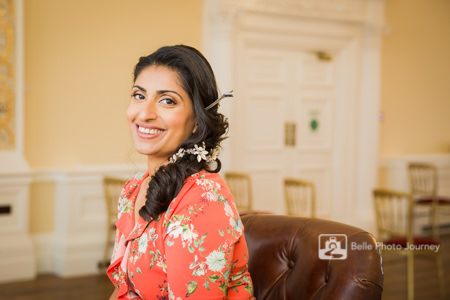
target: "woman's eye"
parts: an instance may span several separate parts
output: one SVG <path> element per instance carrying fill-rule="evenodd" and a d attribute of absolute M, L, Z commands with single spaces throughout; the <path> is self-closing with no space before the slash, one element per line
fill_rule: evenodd
<path fill-rule="evenodd" d="M 134 93 L 133 95 L 132 93 L 132 97 L 138 100 L 144 100 L 145 98 L 142 94 L 138 93 Z"/>
<path fill-rule="evenodd" d="M 169 105 L 173 105 L 177 103 L 173 100 L 169 98 L 165 98 L 161 100 L 161 103 Z"/>

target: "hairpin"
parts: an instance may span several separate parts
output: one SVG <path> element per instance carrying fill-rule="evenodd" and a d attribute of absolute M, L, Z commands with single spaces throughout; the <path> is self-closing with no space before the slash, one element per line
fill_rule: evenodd
<path fill-rule="evenodd" d="M 206 106 L 206 110 L 208 110 L 213 107 L 217 104 L 223 99 L 227 97 L 233 97 L 233 90 L 229 91 L 228 93 L 224 93 L 216 100 L 207 107 Z"/>

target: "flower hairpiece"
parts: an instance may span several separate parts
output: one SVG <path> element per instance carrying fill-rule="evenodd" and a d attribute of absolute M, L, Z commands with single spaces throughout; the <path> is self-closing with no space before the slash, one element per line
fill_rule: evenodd
<path fill-rule="evenodd" d="M 219 147 L 214 148 L 211 152 L 211 155 L 207 149 L 206 148 L 205 144 L 203 141 L 202 146 L 199 146 L 195 143 L 194 148 L 188 149 L 180 148 L 177 153 L 174 154 L 169 160 L 170 163 L 175 163 L 178 159 L 182 158 L 186 154 L 196 155 L 197 157 L 197 161 L 201 163 L 201 160 L 205 160 L 207 162 L 211 162 L 216 160 L 219 154 Z"/>

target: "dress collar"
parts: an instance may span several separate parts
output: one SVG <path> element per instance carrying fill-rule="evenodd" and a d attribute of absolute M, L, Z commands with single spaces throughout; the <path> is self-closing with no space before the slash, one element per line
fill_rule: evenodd
<path fill-rule="evenodd" d="M 140 215 L 138 219 L 137 224 L 135 224 L 135 203 L 141 186 L 144 180 L 148 177 L 149 173 L 147 172 L 143 174 L 140 173 L 133 177 L 133 178 L 124 188 L 120 201 L 122 201 L 122 205 L 126 205 L 129 206 L 129 209 L 123 210 L 119 215 L 119 217 L 116 223 L 116 226 L 119 231 L 125 235 L 127 241 L 131 240 L 142 235 L 148 225 L 152 221 L 146 221 Z"/>

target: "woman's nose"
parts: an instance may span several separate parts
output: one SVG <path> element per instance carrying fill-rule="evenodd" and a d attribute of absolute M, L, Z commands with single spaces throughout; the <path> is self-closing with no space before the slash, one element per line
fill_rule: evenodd
<path fill-rule="evenodd" d="M 140 113 L 140 117 L 144 119 L 156 119 L 157 115 L 157 109 L 155 101 L 154 101 L 150 99 L 149 100 L 145 102 L 145 103 L 141 109 Z"/>

